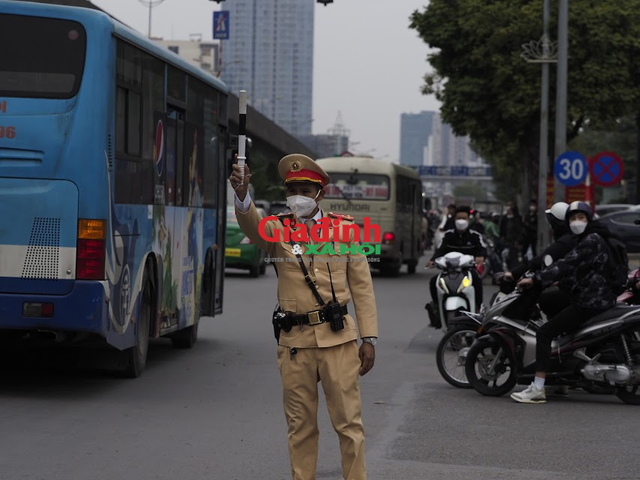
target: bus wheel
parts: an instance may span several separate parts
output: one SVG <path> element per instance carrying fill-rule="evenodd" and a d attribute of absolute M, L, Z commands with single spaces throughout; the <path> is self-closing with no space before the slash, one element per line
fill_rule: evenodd
<path fill-rule="evenodd" d="M 399 276 L 401 265 L 388 265 L 381 268 L 381 272 L 384 276 L 391 277 L 395 277 Z"/>
<path fill-rule="evenodd" d="M 213 289 L 214 282 L 213 275 L 213 263 L 211 251 L 209 250 L 206 255 L 205 262 L 205 266 L 202 279 L 201 302 L 201 316 L 211 316 L 213 311 L 213 298 L 214 294 Z"/>
<path fill-rule="evenodd" d="M 409 260 L 407 264 L 407 268 L 408 274 L 415 274 L 416 272 L 416 267 L 418 262 L 419 261 L 411 259 L 413 260 Z"/>
<path fill-rule="evenodd" d="M 194 346 L 197 341 L 198 329 L 199 322 L 197 322 L 191 326 L 178 331 L 171 336 L 171 340 L 173 348 L 182 349 L 190 349 Z"/>
<path fill-rule="evenodd" d="M 136 344 L 132 347 L 121 352 L 123 367 L 123 375 L 127 378 L 136 378 L 140 376 L 145 369 L 148 350 L 151 320 L 153 308 L 152 297 L 152 287 L 145 271 L 143 283 L 144 287 L 141 297 L 140 311 L 137 325 Z"/>

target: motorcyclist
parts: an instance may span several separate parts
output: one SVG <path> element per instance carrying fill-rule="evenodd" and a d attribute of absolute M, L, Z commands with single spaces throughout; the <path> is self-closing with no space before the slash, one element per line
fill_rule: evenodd
<path fill-rule="evenodd" d="M 566 202 L 558 202 L 544 212 L 552 231 L 554 242 L 539 255 L 532 258 L 521 263 L 511 271 L 505 272 L 505 278 L 519 279 L 527 271 L 537 271 L 563 257 L 573 249 L 577 243 L 577 237 L 572 235 L 565 219 L 566 213 L 569 206 Z"/>
<path fill-rule="evenodd" d="M 616 296 L 612 289 L 606 268 L 609 258 L 609 250 L 606 240 L 610 235 L 608 228 L 595 220 L 589 205 L 583 202 L 572 202 L 567 210 L 565 218 L 577 242 L 576 247 L 559 260 L 535 273 L 533 277 L 521 279 L 518 283 L 518 289 L 524 289 L 536 285 L 544 289 L 559 281 L 560 290 L 568 292 L 569 304 L 552 317 L 538 331 L 536 337 L 536 372 L 533 383 L 523 391 L 511 394 L 511 398 L 521 403 L 546 403 L 546 398 L 544 386 L 551 353 L 552 339 L 560 334 L 570 332 L 578 328 L 580 324 L 602 311 L 614 307 L 616 300 Z"/>
<path fill-rule="evenodd" d="M 427 264 L 426 268 L 432 268 L 435 264 L 434 260 L 450 252 L 458 252 L 474 256 L 477 264 L 482 265 L 486 256 L 486 244 L 481 234 L 475 231 L 469 229 L 470 208 L 467 206 L 460 206 L 456 208 L 455 217 L 455 229 L 449 230 L 445 232 L 441 245 L 435 252 Z M 476 311 L 481 310 L 483 292 L 482 285 L 482 281 L 479 277 L 475 269 L 470 271 L 473 277 L 473 285 L 475 293 L 476 303 Z M 432 300 L 431 305 L 437 318 L 439 307 L 437 299 L 437 290 L 436 286 L 437 274 L 430 279 L 430 291 Z M 425 307 L 429 309 L 429 304 Z"/>

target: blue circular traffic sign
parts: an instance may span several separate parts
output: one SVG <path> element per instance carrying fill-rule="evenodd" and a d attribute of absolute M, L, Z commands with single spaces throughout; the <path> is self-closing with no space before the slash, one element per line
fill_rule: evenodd
<path fill-rule="evenodd" d="M 592 160 L 590 166 L 590 170 L 594 183 L 606 187 L 612 186 L 616 184 L 622 179 L 623 173 L 623 161 L 616 153 L 604 151 L 597 154 Z"/>
<path fill-rule="evenodd" d="M 572 151 L 567 151 L 557 157 L 554 164 L 554 176 L 563 184 L 570 187 L 579 185 L 585 180 L 588 173 L 588 164 L 586 158 L 578 152 Z"/>

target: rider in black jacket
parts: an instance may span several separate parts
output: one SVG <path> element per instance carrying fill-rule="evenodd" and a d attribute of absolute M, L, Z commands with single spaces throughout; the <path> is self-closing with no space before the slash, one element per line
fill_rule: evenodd
<path fill-rule="evenodd" d="M 433 267 L 435 259 L 440 257 L 450 252 L 458 252 L 475 256 L 477 264 L 483 264 L 486 256 L 486 244 L 481 234 L 475 231 L 469 229 L 470 208 L 466 206 L 460 206 L 456 208 L 455 219 L 455 229 L 449 230 L 445 232 L 441 245 L 434 253 L 427 265 L 427 269 Z M 472 270 L 474 288 L 476 300 L 476 308 L 478 312 L 482 303 L 482 281 L 479 277 L 476 270 Z M 430 282 L 430 289 L 433 305 L 438 309 L 437 300 L 437 292 L 436 285 L 437 275 L 434 275 Z"/>
<path fill-rule="evenodd" d="M 615 306 L 616 296 L 612 288 L 607 267 L 609 260 L 609 250 L 606 239 L 611 235 L 606 226 L 594 220 L 590 207 L 585 202 L 573 202 L 569 207 L 565 217 L 573 234 L 577 240 L 577 246 L 561 259 L 536 273 L 533 278 L 522 278 L 517 285 L 521 289 L 536 285 L 546 288 L 557 282 L 561 290 L 566 291 L 569 299 L 569 305 L 553 316 L 538 331 L 536 337 L 536 372 L 533 383 L 524 391 L 512 394 L 511 398 L 522 403 L 544 403 L 546 399 L 544 388 L 546 374 L 551 355 L 551 345 L 553 337 L 575 330 L 582 323 L 598 313 Z"/>

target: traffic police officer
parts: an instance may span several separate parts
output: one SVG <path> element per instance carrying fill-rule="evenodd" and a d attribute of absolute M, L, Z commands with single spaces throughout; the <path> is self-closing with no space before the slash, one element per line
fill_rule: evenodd
<path fill-rule="evenodd" d="M 293 480 L 314 480 L 317 462 L 319 433 L 317 423 L 318 392 L 317 383 L 321 382 L 332 424 L 338 435 L 341 449 L 343 478 L 350 480 L 366 479 L 363 431 L 358 375 L 365 375 L 374 365 L 376 341 L 378 334 L 376 305 L 369 266 L 365 256 L 339 246 L 354 247 L 360 243 L 354 237 L 344 239 L 332 229 L 329 238 L 335 253 L 300 255 L 310 278 L 308 285 L 296 253 L 307 249 L 305 244 L 267 241 L 260 234 L 260 217 L 247 191 L 251 170 L 245 165 L 243 182 L 238 165 L 234 165 L 229 179 L 235 192 L 236 213 L 239 225 L 248 238 L 268 253 L 278 272 L 278 301 L 285 314 L 278 347 L 278 363 L 282 378 L 284 407 L 288 428 L 288 442 Z M 332 226 L 340 227 L 353 222 L 353 217 L 323 212 L 317 204 L 324 196 L 324 187 L 331 181 L 327 173 L 308 156 L 291 153 L 280 160 L 279 171 L 286 188 L 287 202 L 292 212 L 264 222 L 263 236 L 273 238 L 275 230 L 280 230 L 280 240 L 287 223 L 292 230 L 301 229 L 328 216 Z M 328 304 L 338 307 L 338 326 L 332 322 Z M 356 324 L 347 307 L 352 298 L 355 310 Z M 358 349 L 357 343 L 358 331 L 363 342 Z M 311 283 L 317 291 L 317 296 L 312 290 Z"/>

